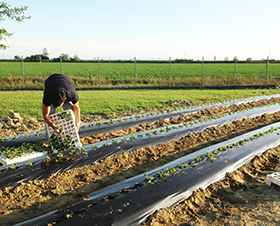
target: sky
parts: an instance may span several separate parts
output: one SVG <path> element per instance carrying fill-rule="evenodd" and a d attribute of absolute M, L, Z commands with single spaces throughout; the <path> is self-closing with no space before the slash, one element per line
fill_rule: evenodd
<path fill-rule="evenodd" d="M 16 54 L 24 57 L 42 53 L 45 47 L 51 51 L 50 58 L 57 58 L 63 53 L 68 53 L 71 58 L 75 55 L 84 60 L 93 60 L 98 58 L 106 60 L 125 60 L 130 59 L 153 60 L 183 59 L 206 60 L 223 60 L 227 57 L 230 61 L 236 56 L 240 61 L 250 58 L 254 60 L 267 59 L 280 59 L 280 15 L 279 11 L 280 5 L 279 0 L 155 0 L 74 0 L 51 0 L 45 1 L 23 0 L 12 0 L 8 1 L 2 0 L 12 6 L 29 6 L 25 14 L 32 18 L 21 22 L 17 22 L 8 18 L 0 23 L 7 31 L 13 33 L 12 37 L 2 42 L 10 47 L 5 50 L 0 50 L 0 59 L 13 59 Z"/>

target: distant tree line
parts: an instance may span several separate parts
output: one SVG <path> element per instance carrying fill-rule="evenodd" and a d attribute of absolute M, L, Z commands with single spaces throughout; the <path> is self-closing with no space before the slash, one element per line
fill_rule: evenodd
<path fill-rule="evenodd" d="M 70 55 L 66 53 L 62 53 L 60 57 L 51 59 L 49 59 L 49 57 L 43 54 L 37 54 L 25 57 L 23 60 L 26 62 L 59 62 L 61 57 L 63 62 L 78 62 L 80 61 L 80 57 L 79 59 L 78 55 L 74 55 L 73 57 L 70 57 Z M 14 61 L 20 61 L 23 59 L 19 56 L 18 55 L 14 56 Z"/>
<path fill-rule="evenodd" d="M 68 53 L 64 53 L 59 56 L 59 57 L 51 59 L 50 60 L 48 56 L 42 54 L 38 54 L 25 57 L 23 60 L 26 62 L 60 62 L 60 58 L 61 56 L 63 62 L 79 62 L 90 63 L 95 62 L 96 64 L 99 60 L 82 60 L 76 55 L 75 54 L 72 58 Z M 235 61 L 239 63 L 266 63 L 267 59 L 256 60 L 252 60 L 250 57 L 245 60 L 240 60 L 239 61 L 237 57 L 235 57 L 231 60 L 230 61 L 228 57 L 225 57 L 224 60 L 204 60 L 204 63 L 234 63 Z M 101 64 L 102 63 L 130 63 L 134 62 L 134 59 L 124 60 L 118 59 L 120 60 L 106 60 L 100 59 Z M 203 60 L 183 59 L 175 59 L 170 62 L 175 63 L 201 63 L 202 61 Z M 136 60 L 137 63 L 169 63 L 169 60 Z M 20 61 L 22 60 L 20 56 L 16 55 L 13 60 L 3 60 L 6 61 Z M 280 60 L 270 59 L 269 58 L 269 63 L 280 63 Z"/>

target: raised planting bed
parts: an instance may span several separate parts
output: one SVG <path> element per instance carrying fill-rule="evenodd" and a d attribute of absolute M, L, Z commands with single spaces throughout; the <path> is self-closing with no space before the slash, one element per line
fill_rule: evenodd
<path fill-rule="evenodd" d="M 189 197 L 194 191 L 200 187 L 204 189 L 210 184 L 218 180 L 222 179 L 227 172 L 231 172 L 250 161 L 254 156 L 259 155 L 268 149 L 278 146 L 280 143 L 278 130 L 280 122 L 266 127 L 200 150 L 196 152 L 178 159 L 165 165 L 122 182 L 103 189 L 99 191 L 86 195 L 79 200 L 35 218 L 22 223 L 21 225 L 44 225 L 48 224 L 65 225 L 74 225 L 82 222 L 85 225 L 118 225 L 129 226 L 136 225 L 142 222 L 152 213 L 158 209 L 173 205 Z"/>

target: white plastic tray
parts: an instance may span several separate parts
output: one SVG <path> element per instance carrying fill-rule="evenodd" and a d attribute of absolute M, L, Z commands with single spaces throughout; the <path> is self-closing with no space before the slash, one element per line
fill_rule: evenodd
<path fill-rule="evenodd" d="M 75 122 L 75 116 L 72 110 L 66 110 L 61 112 L 50 115 L 51 120 L 55 123 L 54 124 L 58 126 L 63 128 L 63 130 L 61 134 L 62 138 L 66 138 L 67 135 L 69 135 L 74 143 L 74 149 L 78 149 L 82 147 L 82 145 L 80 141 L 79 134 L 74 122 Z M 46 128 L 48 137 L 49 138 L 54 132 L 53 128 L 46 124 Z M 68 115 L 70 115 L 72 119 L 66 118 L 62 118 L 62 115 L 66 113 Z M 53 153 L 58 153 L 56 152 L 58 151 L 53 149 Z"/>
<path fill-rule="evenodd" d="M 1 162 L 4 166 L 6 165 L 10 165 L 16 163 L 18 163 L 31 160 L 35 158 L 42 157 L 47 155 L 47 152 L 34 152 L 30 154 L 29 154 L 19 157 L 11 159 L 7 158 L 4 156 L 0 156 L 0 164 Z"/>
<path fill-rule="evenodd" d="M 280 172 L 278 172 L 271 174 L 267 175 L 266 185 L 267 184 L 269 186 L 271 186 L 271 183 L 273 183 L 279 186 L 280 186 Z"/>

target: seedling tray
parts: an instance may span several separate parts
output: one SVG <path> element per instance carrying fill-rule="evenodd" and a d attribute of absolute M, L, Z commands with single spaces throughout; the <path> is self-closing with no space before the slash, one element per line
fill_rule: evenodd
<path fill-rule="evenodd" d="M 0 155 L 0 163 L 4 165 L 4 166 L 9 165 L 16 163 L 24 162 L 27 161 L 40 157 L 46 156 L 48 154 L 45 152 L 34 152 L 23 156 L 11 159 L 4 156 Z"/>
<path fill-rule="evenodd" d="M 266 184 L 269 186 L 271 186 L 271 183 L 273 183 L 279 186 L 280 186 L 280 172 L 278 172 L 271 174 L 267 175 L 267 179 Z"/>
<path fill-rule="evenodd" d="M 74 122 L 75 122 L 75 116 L 72 110 L 66 110 L 61 112 L 50 115 L 51 120 L 55 123 L 54 124 L 63 129 L 62 133 L 60 134 L 62 138 L 62 139 L 66 139 L 67 136 L 71 136 L 70 137 L 74 143 L 73 142 L 74 149 L 78 149 L 82 147 L 82 143 L 81 145 L 79 134 Z M 55 133 L 53 129 L 53 128 L 48 125 L 46 125 L 46 127 L 48 138 L 54 133 Z M 57 153 L 58 151 L 52 148 L 53 150 L 53 153 Z"/>

